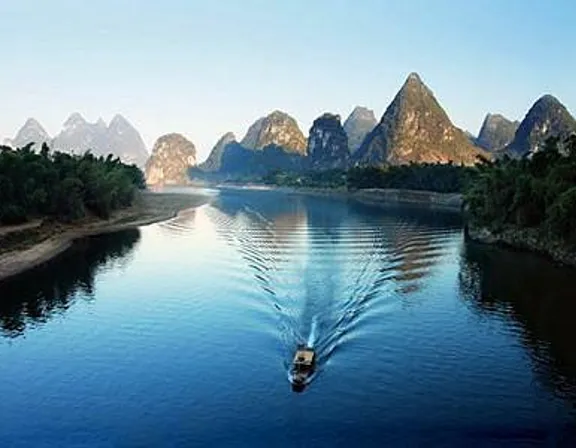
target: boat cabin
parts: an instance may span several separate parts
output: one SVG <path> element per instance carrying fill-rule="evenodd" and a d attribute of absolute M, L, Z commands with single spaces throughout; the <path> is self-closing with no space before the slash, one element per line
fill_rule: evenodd
<path fill-rule="evenodd" d="M 293 367 L 295 371 L 300 372 L 308 371 L 313 369 L 315 360 L 315 353 L 313 349 L 308 347 L 300 347 L 296 352 L 293 361 Z"/>

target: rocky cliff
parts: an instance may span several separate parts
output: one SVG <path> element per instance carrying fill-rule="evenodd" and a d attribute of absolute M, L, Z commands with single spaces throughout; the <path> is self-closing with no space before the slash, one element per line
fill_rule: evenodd
<path fill-rule="evenodd" d="M 576 131 L 576 121 L 570 114 L 562 103 L 552 95 L 545 95 L 536 101 L 520 124 L 511 143 L 505 148 L 505 152 L 516 157 L 525 155 L 529 153 L 537 151 L 542 148 L 543 143 L 550 137 L 564 137 Z"/>
<path fill-rule="evenodd" d="M 517 121 L 512 121 L 499 114 L 487 114 L 484 120 L 477 139 L 476 140 L 476 144 L 482 148 L 489 151 L 493 151 L 501 149 L 508 145 L 512 141 L 520 123 Z"/>
<path fill-rule="evenodd" d="M 218 140 L 218 141 L 211 151 L 207 159 L 201 164 L 199 166 L 200 169 L 207 172 L 217 172 L 221 170 L 222 164 L 222 160 L 225 150 L 228 145 L 236 142 L 236 137 L 232 132 L 228 132 Z"/>
<path fill-rule="evenodd" d="M 447 162 L 452 161 L 456 163 L 471 164 L 475 162 L 478 154 L 485 154 L 482 150 L 472 145 L 462 130 L 455 127 L 430 90 L 416 73 L 412 73 L 387 109 L 378 125 L 366 138 L 363 144 L 354 156 L 355 163 L 363 165 L 376 165 L 384 163 L 399 164 L 413 162 Z"/>
<path fill-rule="evenodd" d="M 351 153 L 354 154 L 360 147 L 367 135 L 374 129 L 377 124 L 377 121 L 373 111 L 364 107 L 357 106 L 348 117 L 344 123 L 343 127 L 348 137 L 349 148 Z"/>
<path fill-rule="evenodd" d="M 196 165 L 196 149 L 192 142 L 188 140 L 180 134 L 173 133 L 160 137 L 156 142 L 153 148 L 152 154 L 146 164 L 145 170 L 146 182 L 150 185 L 186 185 L 189 181 L 188 170 Z"/>
<path fill-rule="evenodd" d="M 299 127 L 295 119 L 283 112 L 279 111 L 275 111 L 267 116 L 259 119 L 250 127 L 241 142 L 242 146 L 248 149 L 259 150 L 271 145 L 282 147 L 287 151 L 299 154 L 305 154 L 307 145 L 306 139 Z"/>
<path fill-rule="evenodd" d="M 308 164 L 311 169 L 316 169 L 321 170 L 337 168 L 346 168 L 349 162 L 350 156 L 350 152 L 348 142 L 348 137 L 342 126 L 340 116 L 326 113 L 314 121 L 309 133 L 308 145 L 307 148 Z"/>

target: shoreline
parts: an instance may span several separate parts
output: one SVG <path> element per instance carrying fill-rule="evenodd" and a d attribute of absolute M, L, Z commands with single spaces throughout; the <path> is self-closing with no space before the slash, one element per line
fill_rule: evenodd
<path fill-rule="evenodd" d="M 464 232 L 467 238 L 474 242 L 529 253 L 549 260 L 558 264 L 570 267 L 576 267 L 576 251 L 570 251 L 563 242 L 551 240 L 543 237 L 534 229 L 516 229 L 510 228 L 500 232 L 493 232 L 486 228 L 477 228 L 466 223 L 466 217 L 462 195 L 457 193 L 440 193 L 422 190 L 392 189 L 367 189 L 352 191 L 341 189 L 308 188 L 267 186 L 236 185 L 232 186 L 217 186 L 221 189 L 267 191 L 277 191 L 289 194 L 299 194 L 323 197 L 328 197 L 341 200 L 353 200 L 368 205 L 379 207 L 384 207 L 397 204 L 416 206 L 461 214 L 464 221 Z"/>
<path fill-rule="evenodd" d="M 398 204 L 414 205 L 457 212 L 461 213 L 463 202 L 462 195 L 458 193 L 441 193 L 425 190 L 393 189 L 363 189 L 351 191 L 344 188 L 323 188 L 301 187 L 264 186 L 260 185 L 216 185 L 215 188 L 222 190 L 274 191 L 289 194 L 301 194 L 314 196 L 327 197 L 346 200 L 354 200 L 368 205 L 381 207 L 389 205 Z"/>
<path fill-rule="evenodd" d="M 47 229 L 45 238 L 26 247 L 20 247 L 12 249 L 0 254 L 0 282 L 16 276 L 39 266 L 59 256 L 72 247 L 75 241 L 84 238 L 127 230 L 169 220 L 174 218 L 184 211 L 196 208 L 209 202 L 209 197 L 198 194 L 174 193 L 160 193 L 144 192 L 135 205 L 127 209 L 118 211 L 108 221 L 95 220 L 64 226 L 61 232 L 50 235 Z M 34 226 L 24 226 L 23 231 Z M 42 227 L 36 224 L 35 228 Z"/>
<path fill-rule="evenodd" d="M 541 236 L 536 229 L 520 229 L 508 228 L 496 233 L 484 227 L 477 227 L 465 225 L 465 237 L 476 243 L 506 248 L 514 250 L 527 252 L 547 259 L 558 264 L 570 267 L 576 267 L 576 252 L 568 250 L 565 244 L 560 241 L 551 240 Z"/>

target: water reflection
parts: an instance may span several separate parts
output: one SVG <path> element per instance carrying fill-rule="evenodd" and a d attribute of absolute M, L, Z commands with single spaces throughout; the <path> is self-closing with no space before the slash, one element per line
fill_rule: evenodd
<path fill-rule="evenodd" d="M 99 271 L 113 265 L 118 268 L 118 263 L 127 262 L 129 255 L 140 239 L 140 230 L 135 229 L 86 239 L 76 242 L 73 247 L 59 258 L 37 269 L 0 283 L 0 334 L 6 337 L 16 337 L 24 334 L 27 328 L 43 323 L 69 309 L 77 298 L 90 299 L 94 296 L 94 279 Z"/>
<path fill-rule="evenodd" d="M 576 326 L 573 319 L 576 314 L 576 302 L 574 294 L 574 270 L 556 266 L 550 262 L 534 256 L 469 243 L 463 248 L 462 265 L 460 272 L 460 286 L 464 296 L 479 315 L 489 317 L 498 317 L 507 321 L 510 331 L 517 335 L 531 357 L 534 370 L 540 381 L 554 393 L 576 404 L 576 352 L 573 345 L 576 340 Z"/>
<path fill-rule="evenodd" d="M 416 294 L 427 277 L 431 275 L 442 256 L 451 251 L 448 243 L 460 234 L 460 221 L 458 215 L 417 209 L 379 208 L 329 199 L 295 195 L 289 196 L 273 192 L 222 193 L 207 212 L 219 235 L 236 249 L 253 273 L 254 280 L 260 285 L 265 300 L 277 314 L 287 367 L 298 344 L 307 344 L 316 348 L 319 359 L 319 372 L 330 356 L 343 342 L 361 320 L 376 308 L 381 312 L 398 304 L 403 307 L 410 305 L 410 296 Z"/>

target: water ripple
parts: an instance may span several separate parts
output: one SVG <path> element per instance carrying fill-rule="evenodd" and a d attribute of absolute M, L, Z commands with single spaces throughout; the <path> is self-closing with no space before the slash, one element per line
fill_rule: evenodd
<path fill-rule="evenodd" d="M 220 238 L 237 251 L 261 292 L 261 299 L 275 316 L 284 349 L 284 361 L 287 369 L 295 346 L 300 343 L 306 343 L 315 347 L 319 355 L 321 368 L 335 351 L 357 328 L 373 307 L 381 312 L 392 312 L 409 295 L 417 292 L 421 281 L 432 273 L 437 262 L 452 250 L 450 246 L 454 237 L 454 228 L 449 226 L 423 227 L 409 220 L 385 219 L 371 222 L 348 220 L 340 226 L 324 226 L 325 219 L 308 208 L 299 213 L 291 210 L 289 219 L 281 214 L 268 215 L 255 204 L 240 204 L 232 209 L 217 203 L 207 213 Z"/>

